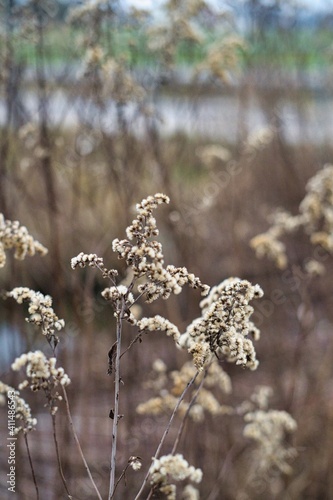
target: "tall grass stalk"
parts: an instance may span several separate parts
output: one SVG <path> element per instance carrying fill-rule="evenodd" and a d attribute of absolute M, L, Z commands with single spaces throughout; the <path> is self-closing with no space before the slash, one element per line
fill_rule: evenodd
<path fill-rule="evenodd" d="M 119 412 L 120 383 L 121 378 L 120 375 L 120 359 L 123 317 L 125 309 L 125 302 L 124 298 L 121 298 L 121 305 L 117 313 L 116 340 L 116 351 L 114 373 L 114 402 L 112 434 L 111 447 L 112 445 L 111 453 L 110 476 L 110 483 L 108 500 L 111 500 L 115 489 L 116 456 L 117 450 L 118 429 L 119 419 L 120 419 Z"/>
<path fill-rule="evenodd" d="M 39 500 L 40 498 L 39 494 L 39 490 L 35 473 L 34 469 L 31 455 L 28 440 L 27 433 L 23 433 L 24 439 L 28 457 L 30 467 L 34 485 L 36 490 L 36 500 Z"/>
<path fill-rule="evenodd" d="M 176 405 L 173 411 L 169 421 L 154 455 L 154 458 L 158 458 L 167 436 L 170 430 L 172 424 L 182 402 L 188 390 L 194 383 L 199 373 L 198 370 L 188 383 L 180 396 Z M 144 489 L 149 478 L 150 472 L 150 468 L 146 474 L 144 478 L 143 482 L 134 500 L 139 500 L 140 497 Z M 151 490 L 147 498 L 147 499 L 151 497 L 152 492 Z"/>
<path fill-rule="evenodd" d="M 62 386 L 62 389 L 65 402 L 67 415 L 74 438 L 79 454 L 83 462 L 88 475 L 91 482 L 96 492 L 97 496 L 99 500 L 103 500 L 102 499 L 101 495 L 93 478 L 89 467 L 84 455 L 76 432 L 71 413 L 68 399 L 67 392 L 64 386 Z"/>

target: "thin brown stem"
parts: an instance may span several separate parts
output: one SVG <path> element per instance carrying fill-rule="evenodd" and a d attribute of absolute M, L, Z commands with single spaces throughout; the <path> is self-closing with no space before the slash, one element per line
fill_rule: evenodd
<path fill-rule="evenodd" d="M 121 359 L 124 354 L 131 348 L 133 344 L 137 342 L 137 341 L 141 339 L 142 335 L 142 332 L 141 332 L 137 334 L 135 338 L 131 341 L 127 348 L 121 353 L 120 358 Z"/>
<path fill-rule="evenodd" d="M 314 321 L 313 306 L 308 289 L 308 282 L 302 282 L 299 291 L 301 301 L 301 305 L 296 315 L 298 323 L 298 329 L 292 363 L 293 367 L 293 378 L 288 397 L 286 407 L 287 411 L 293 414 L 293 408 L 296 403 L 295 398 L 297 394 L 297 389 L 299 385 L 299 372 L 302 368 L 302 361 L 305 351 L 307 341 L 314 330 Z M 296 276 L 294 268 L 293 270 L 293 276 Z"/>
<path fill-rule="evenodd" d="M 58 467 L 59 473 L 66 491 L 67 495 L 70 500 L 73 498 L 70 493 L 67 484 L 63 471 L 60 457 L 59 448 L 57 439 L 56 428 L 56 417 L 55 415 L 51 415 L 52 419 L 53 432 L 53 436 L 55 445 L 57 461 L 58 463 Z"/>
<path fill-rule="evenodd" d="M 190 381 L 186 386 L 178 400 L 178 401 L 174 409 L 164 433 L 155 453 L 154 458 L 158 458 L 163 445 L 168 434 L 174 419 L 181 404 L 188 390 L 194 383 L 200 371 L 197 371 Z M 144 489 L 149 477 L 150 469 L 148 471 L 144 479 L 140 489 L 136 496 L 134 500 L 138 500 Z M 148 497 L 150 499 L 151 492 Z"/>
<path fill-rule="evenodd" d="M 29 463 L 36 491 L 36 499 L 39 500 L 39 491 L 37 482 L 36 478 L 32 461 L 32 456 L 31 458 L 30 450 L 28 442 L 27 434 L 25 432 L 23 433 L 29 461 Z"/>
<path fill-rule="evenodd" d="M 74 425 L 72 417 L 70 410 L 68 398 L 66 390 L 64 386 L 62 386 L 63 393 L 66 407 L 67 415 L 72 431 L 78 450 L 83 462 L 88 475 L 91 482 L 96 492 L 97 496 L 99 500 L 103 500 L 100 493 L 93 478 L 87 462 L 85 458 L 78 438 Z"/>
<path fill-rule="evenodd" d="M 188 418 L 190 411 L 194 404 L 204 383 L 205 378 L 207 373 L 207 371 L 206 371 L 204 376 L 200 383 L 191 400 L 183 418 L 177 434 L 171 454 L 174 455 L 176 451 L 183 432 L 184 430 L 185 424 Z"/>
<path fill-rule="evenodd" d="M 116 344 L 117 346 L 115 364 L 115 383 L 114 406 L 114 415 L 112 433 L 111 452 L 110 475 L 110 480 L 109 493 L 108 500 L 111 500 L 115 487 L 115 475 L 116 463 L 117 441 L 118 434 L 119 412 L 120 381 L 121 380 L 120 373 L 120 355 L 121 347 L 122 325 L 122 320 L 124 313 L 126 304 L 124 296 L 123 298 L 122 296 L 120 306 L 117 311 Z"/>
<path fill-rule="evenodd" d="M 113 490 L 111 497 L 111 499 L 113 499 L 118 485 L 121 481 L 124 476 L 125 476 L 126 472 L 130 465 L 129 462 L 124 469 L 116 482 L 116 483 Z"/>

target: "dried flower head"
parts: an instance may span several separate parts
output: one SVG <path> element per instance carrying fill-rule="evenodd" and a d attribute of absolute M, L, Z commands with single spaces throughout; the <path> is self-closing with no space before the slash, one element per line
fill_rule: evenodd
<path fill-rule="evenodd" d="M 168 320 L 159 315 L 149 318 L 145 317 L 138 321 L 137 325 L 140 331 L 165 331 L 168 336 L 172 336 L 176 343 L 180 336 L 180 332 L 176 326 Z"/>
<path fill-rule="evenodd" d="M 304 267 L 306 272 L 310 275 L 313 276 L 322 276 L 325 272 L 325 268 L 323 264 L 314 259 L 310 259 L 310 260 L 306 262 Z"/>
<path fill-rule="evenodd" d="M 212 354 L 222 355 L 229 361 L 249 368 L 253 370 L 257 368 L 258 364 L 252 340 L 248 337 L 250 336 L 255 340 L 259 339 L 260 332 L 250 319 L 253 312 L 253 307 L 249 305 L 250 300 L 263 296 L 262 289 L 257 285 L 252 285 L 248 281 L 237 278 L 229 278 L 216 287 L 213 287 L 208 297 L 201 301 L 202 316 L 194 320 L 188 327 L 185 333 L 180 336 L 179 344 L 193 354 L 194 362 L 198 370 L 202 370 L 211 358 Z"/>
<path fill-rule="evenodd" d="M 71 261 L 71 265 L 72 269 L 76 269 L 78 267 L 85 268 L 87 265 L 91 267 L 96 267 L 99 269 L 104 269 L 104 264 L 103 259 L 99 257 L 95 254 L 85 254 L 81 251 L 77 256 L 72 258 Z"/>
<path fill-rule="evenodd" d="M 232 156 L 230 151 L 224 147 L 220 145 L 216 144 L 212 144 L 212 145 L 201 147 L 197 149 L 197 154 L 201 160 L 207 168 L 212 168 L 217 165 L 224 164 L 232 159 Z"/>
<path fill-rule="evenodd" d="M 6 260 L 5 250 L 15 248 L 14 258 L 22 260 L 28 255 L 33 256 L 37 253 L 42 255 L 46 255 L 47 249 L 30 235 L 26 227 L 20 225 L 19 221 L 13 221 L 5 220 L 3 214 L 0 213 L 0 267 L 4 267 Z"/>
<path fill-rule="evenodd" d="M 169 203 L 169 199 L 165 194 L 158 193 L 153 196 L 149 196 L 136 205 L 137 216 L 126 230 L 127 239 L 121 240 L 117 239 L 113 240 L 112 246 L 120 259 L 125 259 L 127 266 L 126 284 L 116 284 L 117 271 L 107 269 L 104 265 L 103 259 L 94 254 L 86 254 L 82 252 L 71 260 L 71 266 L 74 270 L 79 267 L 83 268 L 87 266 L 95 267 L 100 270 L 104 278 L 110 279 L 112 286 L 106 288 L 102 291 L 102 295 L 105 300 L 110 301 L 114 309 L 114 316 L 120 320 L 126 320 L 133 325 L 137 324 L 140 331 L 164 331 L 177 342 L 180 336 L 178 328 L 169 321 L 159 315 L 152 318 L 143 318 L 138 321 L 135 314 L 131 311 L 132 306 L 136 307 L 136 302 L 142 295 L 149 303 L 161 297 L 166 300 L 171 294 L 179 294 L 186 283 L 193 288 L 200 288 L 203 296 L 208 293 L 209 287 L 201 283 L 200 279 L 193 274 L 188 272 L 185 267 L 178 268 L 172 265 L 164 266 L 164 258 L 161 244 L 152 238 L 159 234 L 153 214 L 153 210 L 163 203 Z"/>
<path fill-rule="evenodd" d="M 47 358 L 42 351 L 37 350 L 37 351 L 24 354 L 17 358 L 12 365 L 12 370 L 17 371 L 26 366 L 26 373 L 31 390 L 36 391 L 50 386 L 55 387 L 59 384 L 65 386 L 69 385 L 70 381 L 68 376 L 61 367 L 56 367 L 56 357 Z M 27 385 L 24 381 L 23 385 Z"/>
<path fill-rule="evenodd" d="M 110 96 L 116 102 L 123 105 L 134 101 L 137 102 L 141 102 L 145 96 L 145 92 L 143 87 L 137 83 L 129 69 L 126 68 L 126 60 L 117 60 L 113 58 L 109 58 L 102 67 L 103 77 L 103 91 L 106 96 Z"/>
<path fill-rule="evenodd" d="M 286 268 L 288 261 L 286 251 L 286 246 L 278 239 L 281 234 L 280 230 L 277 230 L 274 226 L 265 233 L 260 234 L 253 238 L 250 243 L 251 246 L 255 251 L 257 257 L 260 258 L 266 257 L 274 262 L 278 269 L 282 270 Z"/>
<path fill-rule="evenodd" d="M 199 500 L 200 496 L 199 492 L 193 485 L 189 484 L 184 487 L 182 494 L 182 500 Z"/>
<path fill-rule="evenodd" d="M 258 447 L 254 452 L 254 459 L 256 466 L 256 475 L 261 474 L 269 474 L 275 470 L 286 474 L 290 474 L 292 470 L 288 461 L 296 456 L 296 449 L 285 446 L 285 440 L 286 434 L 295 432 L 297 425 L 294 419 L 286 411 L 268 410 L 255 410 L 257 411 L 247 413 L 244 417 L 246 424 L 243 432 L 244 436 L 256 441 Z"/>
<path fill-rule="evenodd" d="M 267 410 L 267 409 L 269 405 L 269 400 L 272 396 L 273 395 L 273 391 L 271 387 L 267 386 L 257 386 L 254 391 L 250 398 L 250 401 L 254 404 L 257 409 L 263 410 Z"/>
<path fill-rule="evenodd" d="M 12 371 L 18 371 L 22 368 L 25 367 L 27 379 L 20 383 L 19 388 L 21 390 L 29 386 L 32 391 L 44 390 L 47 398 L 51 414 L 54 416 L 58 409 L 57 403 L 62 400 L 62 396 L 58 393 L 57 388 L 60 386 L 66 386 L 70 384 L 70 379 L 62 367 L 56 367 L 56 357 L 48 358 L 39 350 L 22 354 L 18 359 L 17 357 L 12 365 Z"/>
<path fill-rule="evenodd" d="M 8 413 L 9 418 L 7 423 L 10 424 L 10 432 L 12 432 L 12 427 L 15 436 L 20 432 L 26 433 L 30 431 L 35 429 L 37 422 L 36 418 L 32 418 L 31 410 L 28 404 L 18 395 L 21 393 L 10 386 L 0 381 L 0 403 L 1 405 L 5 404 L 5 397 L 9 400 Z M 15 416 L 15 420 L 13 420 L 12 415 Z"/>
<path fill-rule="evenodd" d="M 249 153 L 256 152 L 264 148 L 271 143 L 277 131 L 271 126 L 267 126 L 258 129 L 252 132 L 248 137 L 246 141 L 244 149 L 245 153 Z"/>
<path fill-rule="evenodd" d="M 259 258 L 266 257 L 274 261 L 278 268 L 283 269 L 287 266 L 288 262 L 285 245 L 279 239 L 289 233 L 295 233 L 298 229 L 303 229 L 304 233 L 308 235 L 312 244 L 316 245 L 320 245 L 329 252 L 333 254 L 333 165 L 326 165 L 319 172 L 308 181 L 306 188 L 307 193 L 299 206 L 299 213 L 294 216 L 283 210 L 278 210 L 272 217 L 272 224 L 268 231 L 253 238 L 250 243 Z M 316 267 L 312 264 L 308 270 L 309 274 L 318 274 L 322 272 L 322 268 Z"/>
<path fill-rule="evenodd" d="M 134 471 L 137 471 L 141 469 L 142 465 L 141 458 L 136 456 L 131 456 L 128 461 L 129 464 Z"/>
<path fill-rule="evenodd" d="M 58 338 L 55 334 L 56 331 L 60 331 L 64 327 L 65 323 L 63 319 L 59 319 L 52 307 L 52 300 L 51 296 L 47 295 L 44 296 L 41 292 L 37 292 L 25 287 L 18 287 L 6 293 L 6 296 L 14 299 L 19 304 L 25 302 L 29 303 L 28 311 L 30 316 L 26 318 L 26 321 L 34 324 L 41 328 L 43 335 L 45 335 L 48 341 L 55 347 L 58 342 Z"/>
<path fill-rule="evenodd" d="M 165 455 L 158 459 L 154 458 L 150 469 L 151 483 L 155 491 L 159 491 L 165 494 L 168 500 L 176 500 L 176 487 L 173 483 L 173 481 L 178 481 L 189 480 L 198 483 L 202 481 L 202 473 L 201 469 L 196 469 L 185 460 L 181 454 L 174 455 Z"/>
<path fill-rule="evenodd" d="M 150 376 L 149 380 L 145 383 L 145 387 L 154 390 L 157 395 L 145 402 L 140 404 L 137 408 L 138 414 L 145 414 L 156 415 L 164 413 L 169 413 L 175 406 L 179 397 L 196 373 L 196 369 L 192 362 L 185 363 L 180 370 L 176 370 L 167 374 L 166 367 L 160 359 L 153 363 L 153 371 Z M 228 395 L 231 391 L 231 381 L 229 376 L 216 361 L 208 366 L 205 374 L 202 373 L 196 378 L 194 386 L 199 386 L 203 381 L 203 385 L 196 399 L 195 404 L 189 407 L 189 403 L 183 401 L 179 409 L 179 413 L 182 417 L 189 409 L 189 417 L 197 422 L 203 421 L 205 412 L 214 416 L 229 413 L 231 409 L 220 403 L 212 391 Z"/>
<path fill-rule="evenodd" d="M 204 38 L 203 33 L 194 19 L 201 12 L 205 10 L 209 10 L 208 4 L 203 0 L 185 0 L 181 1 L 169 0 L 165 5 L 165 10 L 163 18 L 163 24 L 157 25 L 148 30 L 148 47 L 153 52 L 158 52 L 163 63 L 168 67 L 172 66 L 175 61 L 177 53 L 177 49 L 180 43 L 185 41 L 189 44 L 195 45 L 203 43 Z"/>
<path fill-rule="evenodd" d="M 221 41 L 219 41 L 209 46 L 204 62 L 199 64 L 196 69 L 196 74 L 207 73 L 212 76 L 218 81 L 224 83 L 228 83 L 231 77 L 231 73 L 236 70 L 239 66 L 240 52 L 245 50 L 245 44 L 244 40 L 237 36 L 231 35 L 226 37 Z"/>
<path fill-rule="evenodd" d="M 136 205 L 137 216 L 126 230 L 127 239 L 122 240 L 116 239 L 113 242 L 113 250 L 118 253 L 119 258 L 125 259 L 127 264 L 132 270 L 135 279 L 141 278 L 145 278 L 145 283 L 138 285 L 138 292 L 145 296 L 147 302 L 152 302 L 161 297 L 166 299 L 172 294 L 179 294 L 183 286 L 187 284 L 193 288 L 200 288 L 204 296 L 208 293 L 209 287 L 201 283 L 200 279 L 189 273 L 185 267 L 177 268 L 172 265 L 164 266 L 164 259 L 161 243 L 151 238 L 159 234 L 156 224 L 156 221 L 152 214 L 153 210 L 160 204 L 165 203 L 169 203 L 169 199 L 165 194 L 158 193 L 153 196 L 149 196 L 140 203 Z"/>

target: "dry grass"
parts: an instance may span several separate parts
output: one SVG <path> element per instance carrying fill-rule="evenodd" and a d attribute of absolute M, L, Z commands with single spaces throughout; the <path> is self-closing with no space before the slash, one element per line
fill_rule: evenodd
<path fill-rule="evenodd" d="M 190 464 L 203 470 L 204 479 L 199 487 L 201 498 L 209 500 L 312 499 L 333 499 L 332 413 L 332 256 L 325 257 L 325 274 L 312 280 L 302 273 L 304 260 L 313 257 L 314 249 L 302 231 L 285 237 L 289 262 L 287 270 L 278 270 L 269 260 L 258 260 L 250 246 L 250 239 L 268 229 L 267 216 L 280 206 L 296 215 L 307 181 L 333 156 L 331 145 L 307 143 L 290 146 L 277 112 L 283 99 L 289 98 L 297 105 L 302 105 L 283 83 L 266 92 L 252 84 L 245 73 L 241 87 L 227 89 L 238 101 L 239 126 L 233 142 L 216 141 L 179 132 L 162 136 L 157 122 L 144 112 L 139 134 L 133 133 L 132 120 L 125 120 L 122 112 L 126 107 L 114 86 L 103 91 L 98 59 L 97 66 L 65 90 L 72 96 L 83 96 L 86 109 L 93 107 L 97 117 L 111 96 L 118 101 L 117 132 L 90 125 L 84 119 L 74 128 L 55 127 L 46 115 L 13 128 L 13 117 L 3 126 L 0 144 L 0 210 L 7 219 L 18 220 L 50 250 L 48 255 L 19 262 L 8 252 L 6 268 L 1 269 L 0 288 L 6 290 L 19 286 L 26 286 L 52 296 L 57 314 L 66 320 L 66 328 L 60 335 L 57 358 L 72 380 L 68 391 L 74 422 L 91 471 L 103 498 L 108 495 L 112 421 L 109 417 L 113 380 L 107 375 L 109 350 L 114 340 L 116 324 L 112 309 L 99 296 L 106 283 L 93 269 L 74 273 L 70 268 L 70 259 L 81 251 L 102 255 L 108 268 L 118 268 L 121 278 L 125 278 L 126 266 L 112 251 L 112 240 L 122 235 L 134 216 L 133 204 L 150 193 L 163 192 L 171 197 L 171 204 L 158 214 L 158 224 L 166 262 L 186 267 L 212 286 L 231 276 L 238 276 L 262 287 L 266 295 L 255 306 L 254 321 L 263 333 L 255 348 L 261 364 L 256 372 L 250 372 L 225 362 L 221 364 L 232 380 L 233 392 L 219 402 L 236 408 L 253 393 L 257 385 L 270 385 L 274 393 L 269 407 L 290 413 L 299 425 L 290 442 L 299 453 L 292 461 L 292 473 L 286 476 L 275 471 L 263 477 L 253 476 L 253 442 L 242 435 L 244 422 L 241 414 L 213 416 L 207 413 L 203 422 L 187 421 L 179 447 Z M 136 406 L 154 395 L 145 385 L 154 360 L 161 358 L 170 371 L 179 370 L 192 356 L 175 348 L 173 340 L 157 332 L 142 335 L 142 343 L 135 343 L 123 365 L 120 411 L 124 416 L 119 427 L 116 477 L 125 469 L 130 456 L 141 456 L 143 465 L 140 471 L 128 470 L 118 487 L 116 498 L 135 498 L 171 414 L 138 415 Z M 42 500 L 65 498 L 52 448 L 51 422 L 39 393 L 28 400 L 38 420 L 37 430 L 29 435 L 29 441 Z M 11 385 L 17 384 L 17 376 L 10 371 L 10 362 L 23 352 L 48 347 L 34 327 L 24 322 L 24 313 L 12 301 L 0 302 L 1 325 L 8 324 L 10 335 L 2 334 L 1 380 Z M 96 497 L 78 455 L 63 411 L 59 411 L 57 422 L 64 474 L 73 497 L 82 500 Z M 181 295 L 142 306 L 142 314 L 152 316 L 160 314 L 176 324 L 181 332 L 199 313 L 198 292 L 185 288 Z M 22 499 L 36 498 L 24 443 L 17 441 L 17 491 Z M 242 117 L 246 116 L 249 95 L 254 96 L 272 135 L 248 136 Z M 39 72 L 32 86 L 40 100 L 58 87 L 57 80 L 45 82 Z M 166 455 L 173 446 L 182 417 L 177 416 L 162 450 Z M 195 104 L 203 94 L 197 82 L 186 89 L 193 104 L 193 122 L 197 119 Z M 5 107 L 20 103 L 21 80 L 15 88 L 15 99 L 4 92 Z M 124 325 L 123 345 L 128 346 L 136 333 L 130 325 Z M 148 104 L 163 90 L 162 85 L 153 88 Z M 231 160 L 221 158 L 222 147 L 229 151 Z M 5 452 L 0 459 L 3 470 L 7 467 Z M 222 93 L 221 85 L 214 82 L 214 93 Z M 1 484 L 1 497 L 6 499 L 7 487 Z M 136 102 L 138 112 L 143 112 L 139 98 Z M 7 64 L 11 53 L 8 45 Z M 176 85 L 171 91 L 181 92 Z"/>

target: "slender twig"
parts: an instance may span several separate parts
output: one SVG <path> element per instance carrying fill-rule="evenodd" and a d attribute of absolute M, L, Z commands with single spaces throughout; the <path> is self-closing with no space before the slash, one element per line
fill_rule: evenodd
<path fill-rule="evenodd" d="M 27 451 L 30 467 L 32 473 L 33 481 L 35 486 L 36 492 L 36 499 L 39 500 L 39 491 L 37 482 L 35 474 L 31 456 L 29 447 L 28 442 L 27 433 L 23 432 L 25 433 L 23 433 Z"/>
<path fill-rule="evenodd" d="M 206 500 L 215 500 L 222 497 L 222 493 L 221 491 L 223 482 L 223 478 L 227 471 L 228 467 L 230 467 L 232 463 L 237 463 L 236 459 L 241 456 L 247 446 L 241 445 L 240 447 L 236 442 L 230 449 L 227 454 L 222 464 L 218 475 L 214 485 L 213 486 L 211 491 Z"/>
<path fill-rule="evenodd" d="M 190 387 L 195 381 L 200 371 L 197 371 L 190 381 L 186 386 L 178 400 L 178 401 L 174 409 L 164 433 L 155 453 L 154 458 L 158 458 L 162 447 L 168 434 L 174 419 L 181 404 L 185 396 L 187 391 Z M 140 496 L 144 489 L 149 477 L 150 469 L 148 471 L 144 479 L 140 489 L 136 496 L 134 500 L 138 500 Z"/>
<path fill-rule="evenodd" d="M 71 500 L 73 498 L 70 493 L 67 484 L 66 479 L 65 479 L 62 467 L 61 462 L 58 444 L 56 432 L 56 417 L 55 415 L 51 415 L 52 419 L 53 433 L 53 435 L 55 446 L 59 472 L 68 497 Z"/>
<path fill-rule="evenodd" d="M 87 462 L 85 458 L 78 438 L 74 425 L 72 417 L 70 410 L 68 398 L 66 390 L 64 386 L 62 386 L 63 393 L 66 407 L 67 415 L 72 431 L 78 450 L 83 462 L 88 475 L 91 482 L 96 492 L 97 496 L 99 500 L 103 500 L 100 493 L 93 478 Z"/>
<path fill-rule="evenodd" d="M 292 412 L 296 394 L 299 383 L 299 371 L 302 367 L 302 359 L 304 354 L 306 343 L 314 328 L 313 319 L 310 315 L 310 322 L 308 313 L 313 311 L 313 306 L 309 292 L 307 282 L 302 282 L 299 291 L 302 307 L 298 309 L 300 312 L 296 314 L 298 324 L 298 328 L 293 356 L 293 379 L 290 388 L 286 406 L 287 411 Z M 293 269 L 293 276 L 295 276 L 295 269 Z"/>
<path fill-rule="evenodd" d="M 154 492 L 154 488 L 151 488 L 151 489 L 146 499 L 146 500 L 150 500 L 150 499 L 152 496 Z"/>
<path fill-rule="evenodd" d="M 142 335 L 143 332 L 139 332 L 135 337 L 130 343 L 126 349 L 121 353 L 120 358 L 121 359 L 124 354 L 131 348 L 133 344 L 137 342 L 137 341 L 141 339 Z"/>
<path fill-rule="evenodd" d="M 113 499 L 118 485 L 124 476 L 125 476 L 126 472 L 130 465 L 130 463 L 128 463 L 124 469 L 116 482 L 116 483 L 113 490 L 111 497 L 111 499 Z"/>
<path fill-rule="evenodd" d="M 183 418 L 176 437 L 173 448 L 172 449 L 171 454 L 174 455 L 177 449 L 180 440 L 187 420 L 192 407 L 195 403 L 201 389 L 204 383 L 205 378 L 207 374 L 207 369 L 205 373 L 205 374 L 193 396 L 190 402 Z"/>
<path fill-rule="evenodd" d="M 126 304 L 125 298 L 122 296 L 120 306 L 117 312 L 117 317 L 116 338 L 117 346 L 115 364 L 115 383 L 114 406 L 114 415 L 112 431 L 112 447 L 111 452 L 110 475 L 110 480 L 109 493 L 108 500 L 111 500 L 115 487 L 115 475 L 116 463 L 117 441 L 118 434 L 119 412 L 119 406 L 120 384 L 121 377 L 120 376 L 120 356 L 121 346 L 122 324 L 122 320 Z"/>

